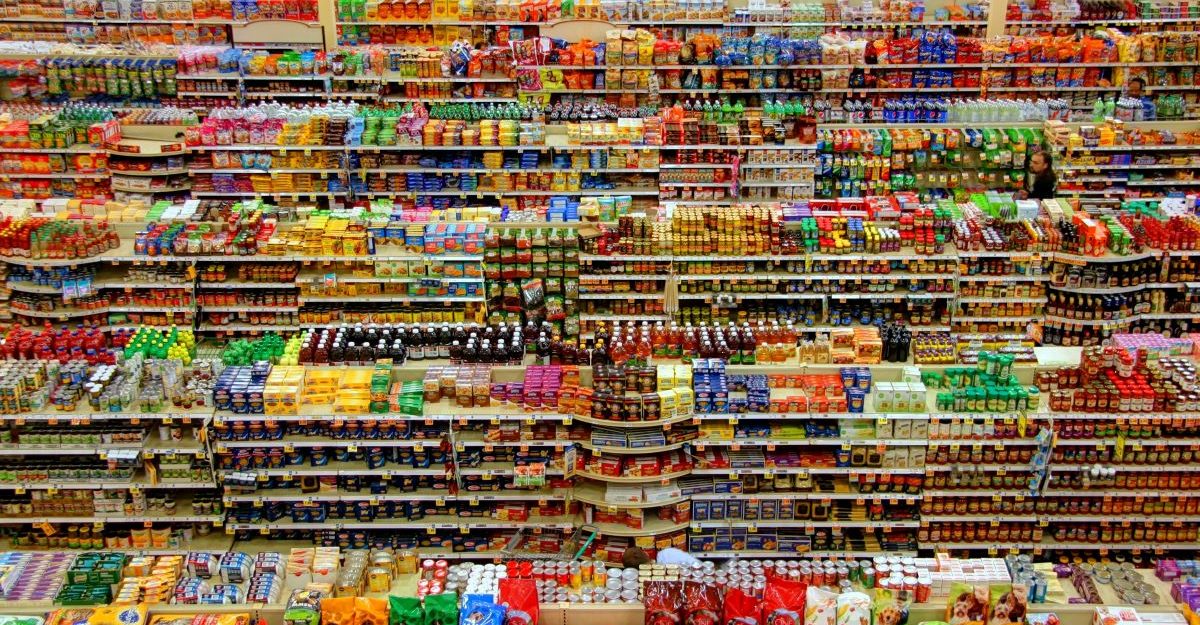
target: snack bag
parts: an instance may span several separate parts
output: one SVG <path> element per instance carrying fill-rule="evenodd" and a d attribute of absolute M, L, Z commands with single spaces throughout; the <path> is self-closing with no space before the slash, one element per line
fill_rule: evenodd
<path fill-rule="evenodd" d="M 533 580 L 525 579 L 506 578 L 498 580 L 499 602 L 507 607 L 504 625 L 537 625 L 540 618 L 538 596 L 536 584 Z"/>
<path fill-rule="evenodd" d="M 840 593 L 837 600 L 837 625 L 871 625 L 871 599 L 865 593 L 857 592 Z"/>
<path fill-rule="evenodd" d="M 811 585 L 806 591 L 805 625 L 836 625 L 837 617 L 837 594 Z"/>
<path fill-rule="evenodd" d="M 984 621 L 987 611 L 988 596 L 987 589 L 960 582 L 952 583 L 947 603 L 947 612 L 946 621 L 951 625 L 981 625 Z"/>
<path fill-rule="evenodd" d="M 504 625 L 506 611 L 504 607 L 486 600 L 474 599 L 466 602 L 460 614 L 460 625 Z"/>
<path fill-rule="evenodd" d="M 903 625 L 907 623 L 909 613 L 907 595 L 904 591 L 894 592 L 889 589 L 876 588 L 873 604 L 874 625 Z"/>
<path fill-rule="evenodd" d="M 321 625 L 356 625 L 355 604 L 357 600 L 353 597 L 343 597 L 341 598 L 325 598 L 320 601 Z"/>
<path fill-rule="evenodd" d="M 807 583 L 783 579 L 770 579 L 767 583 L 763 598 L 763 625 L 803 625 L 804 620 Z"/>
<path fill-rule="evenodd" d="M 144 625 L 147 620 L 147 607 L 144 603 L 135 605 L 107 606 L 100 606 L 95 608 L 87 620 L 87 625 Z"/>
<path fill-rule="evenodd" d="M 424 617 L 424 610 L 420 599 L 415 597 L 399 597 L 393 596 L 389 598 L 390 609 L 389 612 L 389 625 L 423 625 Z"/>
<path fill-rule="evenodd" d="M 389 625 L 389 606 L 387 600 L 379 598 L 355 597 L 355 625 Z"/>
<path fill-rule="evenodd" d="M 687 625 L 721 625 L 721 607 L 720 592 L 718 588 L 712 585 L 698 582 L 686 582 L 684 586 L 684 603 Z"/>
<path fill-rule="evenodd" d="M 990 599 L 988 625 L 1016 625 L 1024 622 L 1027 609 L 1028 595 L 1028 590 L 1025 584 L 1016 583 L 1014 584 L 993 584 L 989 590 Z"/>
<path fill-rule="evenodd" d="M 759 625 L 759 618 L 760 612 L 757 600 L 738 588 L 733 587 L 728 589 L 725 594 L 723 610 L 723 625 Z"/>
<path fill-rule="evenodd" d="M 427 596 L 424 601 L 425 611 L 424 625 L 457 625 L 458 619 L 457 595 L 453 593 L 444 593 L 436 595 Z"/>
<path fill-rule="evenodd" d="M 677 625 L 682 621 L 681 614 L 683 606 L 682 584 L 679 582 L 649 581 L 644 586 L 645 625 Z"/>

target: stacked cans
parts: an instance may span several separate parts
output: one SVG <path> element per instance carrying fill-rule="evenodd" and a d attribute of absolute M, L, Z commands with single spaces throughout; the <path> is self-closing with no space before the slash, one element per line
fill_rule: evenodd
<path fill-rule="evenodd" d="M 425 559 L 421 561 L 420 570 L 420 577 L 417 583 L 417 597 L 422 598 L 428 595 L 434 595 L 448 592 L 461 591 L 460 594 L 471 594 L 472 592 L 467 585 L 457 585 L 450 587 L 450 566 L 446 560 Z M 489 566 L 495 568 L 494 565 L 479 565 L 484 567 Z M 470 565 L 457 565 L 457 568 Z"/>
<path fill-rule="evenodd" d="M 637 569 L 610 568 L 603 563 L 589 560 L 577 561 L 521 560 L 498 564 L 459 564 L 449 568 L 445 589 L 463 594 L 496 594 L 499 580 L 507 578 L 534 579 L 541 603 L 637 603 L 640 597 L 640 585 L 643 577 Z"/>
<path fill-rule="evenodd" d="M 843 592 L 875 588 L 882 588 L 907 592 L 919 603 L 928 601 L 932 591 L 932 580 L 927 569 L 917 566 L 916 559 L 909 557 L 880 557 L 871 560 L 834 562 L 830 560 L 744 560 L 730 561 L 711 573 L 712 582 L 720 586 L 732 586 L 761 599 L 768 577 L 798 580 L 812 586 Z M 698 567 L 703 571 L 705 563 Z M 707 581 L 706 577 L 698 581 Z"/>

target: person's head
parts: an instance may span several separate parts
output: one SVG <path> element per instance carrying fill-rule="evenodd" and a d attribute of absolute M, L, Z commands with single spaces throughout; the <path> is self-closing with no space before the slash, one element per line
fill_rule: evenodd
<path fill-rule="evenodd" d="M 1029 172 L 1035 176 L 1042 176 L 1046 175 L 1051 171 L 1052 165 L 1052 157 L 1044 151 L 1038 151 L 1031 155 L 1029 161 Z"/>
<path fill-rule="evenodd" d="M 622 559 L 623 566 L 627 568 L 635 568 L 641 565 L 650 563 L 651 559 L 645 551 L 638 547 L 632 547 L 624 551 Z"/>
<path fill-rule="evenodd" d="M 1145 80 L 1140 77 L 1136 76 L 1129 79 L 1126 84 L 1126 94 L 1131 97 L 1142 97 L 1145 86 Z"/>

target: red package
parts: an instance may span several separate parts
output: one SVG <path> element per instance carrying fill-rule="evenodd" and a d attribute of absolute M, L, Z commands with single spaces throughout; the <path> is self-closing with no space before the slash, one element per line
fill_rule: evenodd
<path fill-rule="evenodd" d="M 726 591 L 723 609 L 723 625 L 759 625 L 760 607 L 757 600 L 736 587 L 731 587 Z"/>
<path fill-rule="evenodd" d="M 707 584 L 696 582 L 686 582 L 684 586 L 684 601 L 687 625 L 721 625 L 721 615 L 720 611 L 721 601 L 720 592 L 717 587 Z"/>
<path fill-rule="evenodd" d="M 507 606 L 504 625 L 537 625 L 540 616 L 539 611 L 538 593 L 535 581 L 531 579 L 503 578 L 498 581 L 499 599 L 500 604 Z"/>
<path fill-rule="evenodd" d="M 763 625 L 804 625 L 805 600 L 807 589 L 807 583 L 781 579 L 770 579 L 767 583 L 763 599 Z"/>
<path fill-rule="evenodd" d="M 683 601 L 682 582 L 651 581 L 644 584 L 645 625 L 677 625 L 682 622 Z"/>

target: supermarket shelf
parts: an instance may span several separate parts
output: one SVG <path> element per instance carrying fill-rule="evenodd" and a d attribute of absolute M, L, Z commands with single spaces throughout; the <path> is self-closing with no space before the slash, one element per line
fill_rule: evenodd
<path fill-rule="evenodd" d="M 656 483 L 667 484 L 671 480 L 693 474 L 693 469 L 669 473 L 665 473 L 658 475 L 624 477 L 626 476 L 613 476 L 597 474 L 583 471 L 579 471 L 577 475 L 585 478 L 603 482 L 634 484 Z"/>

